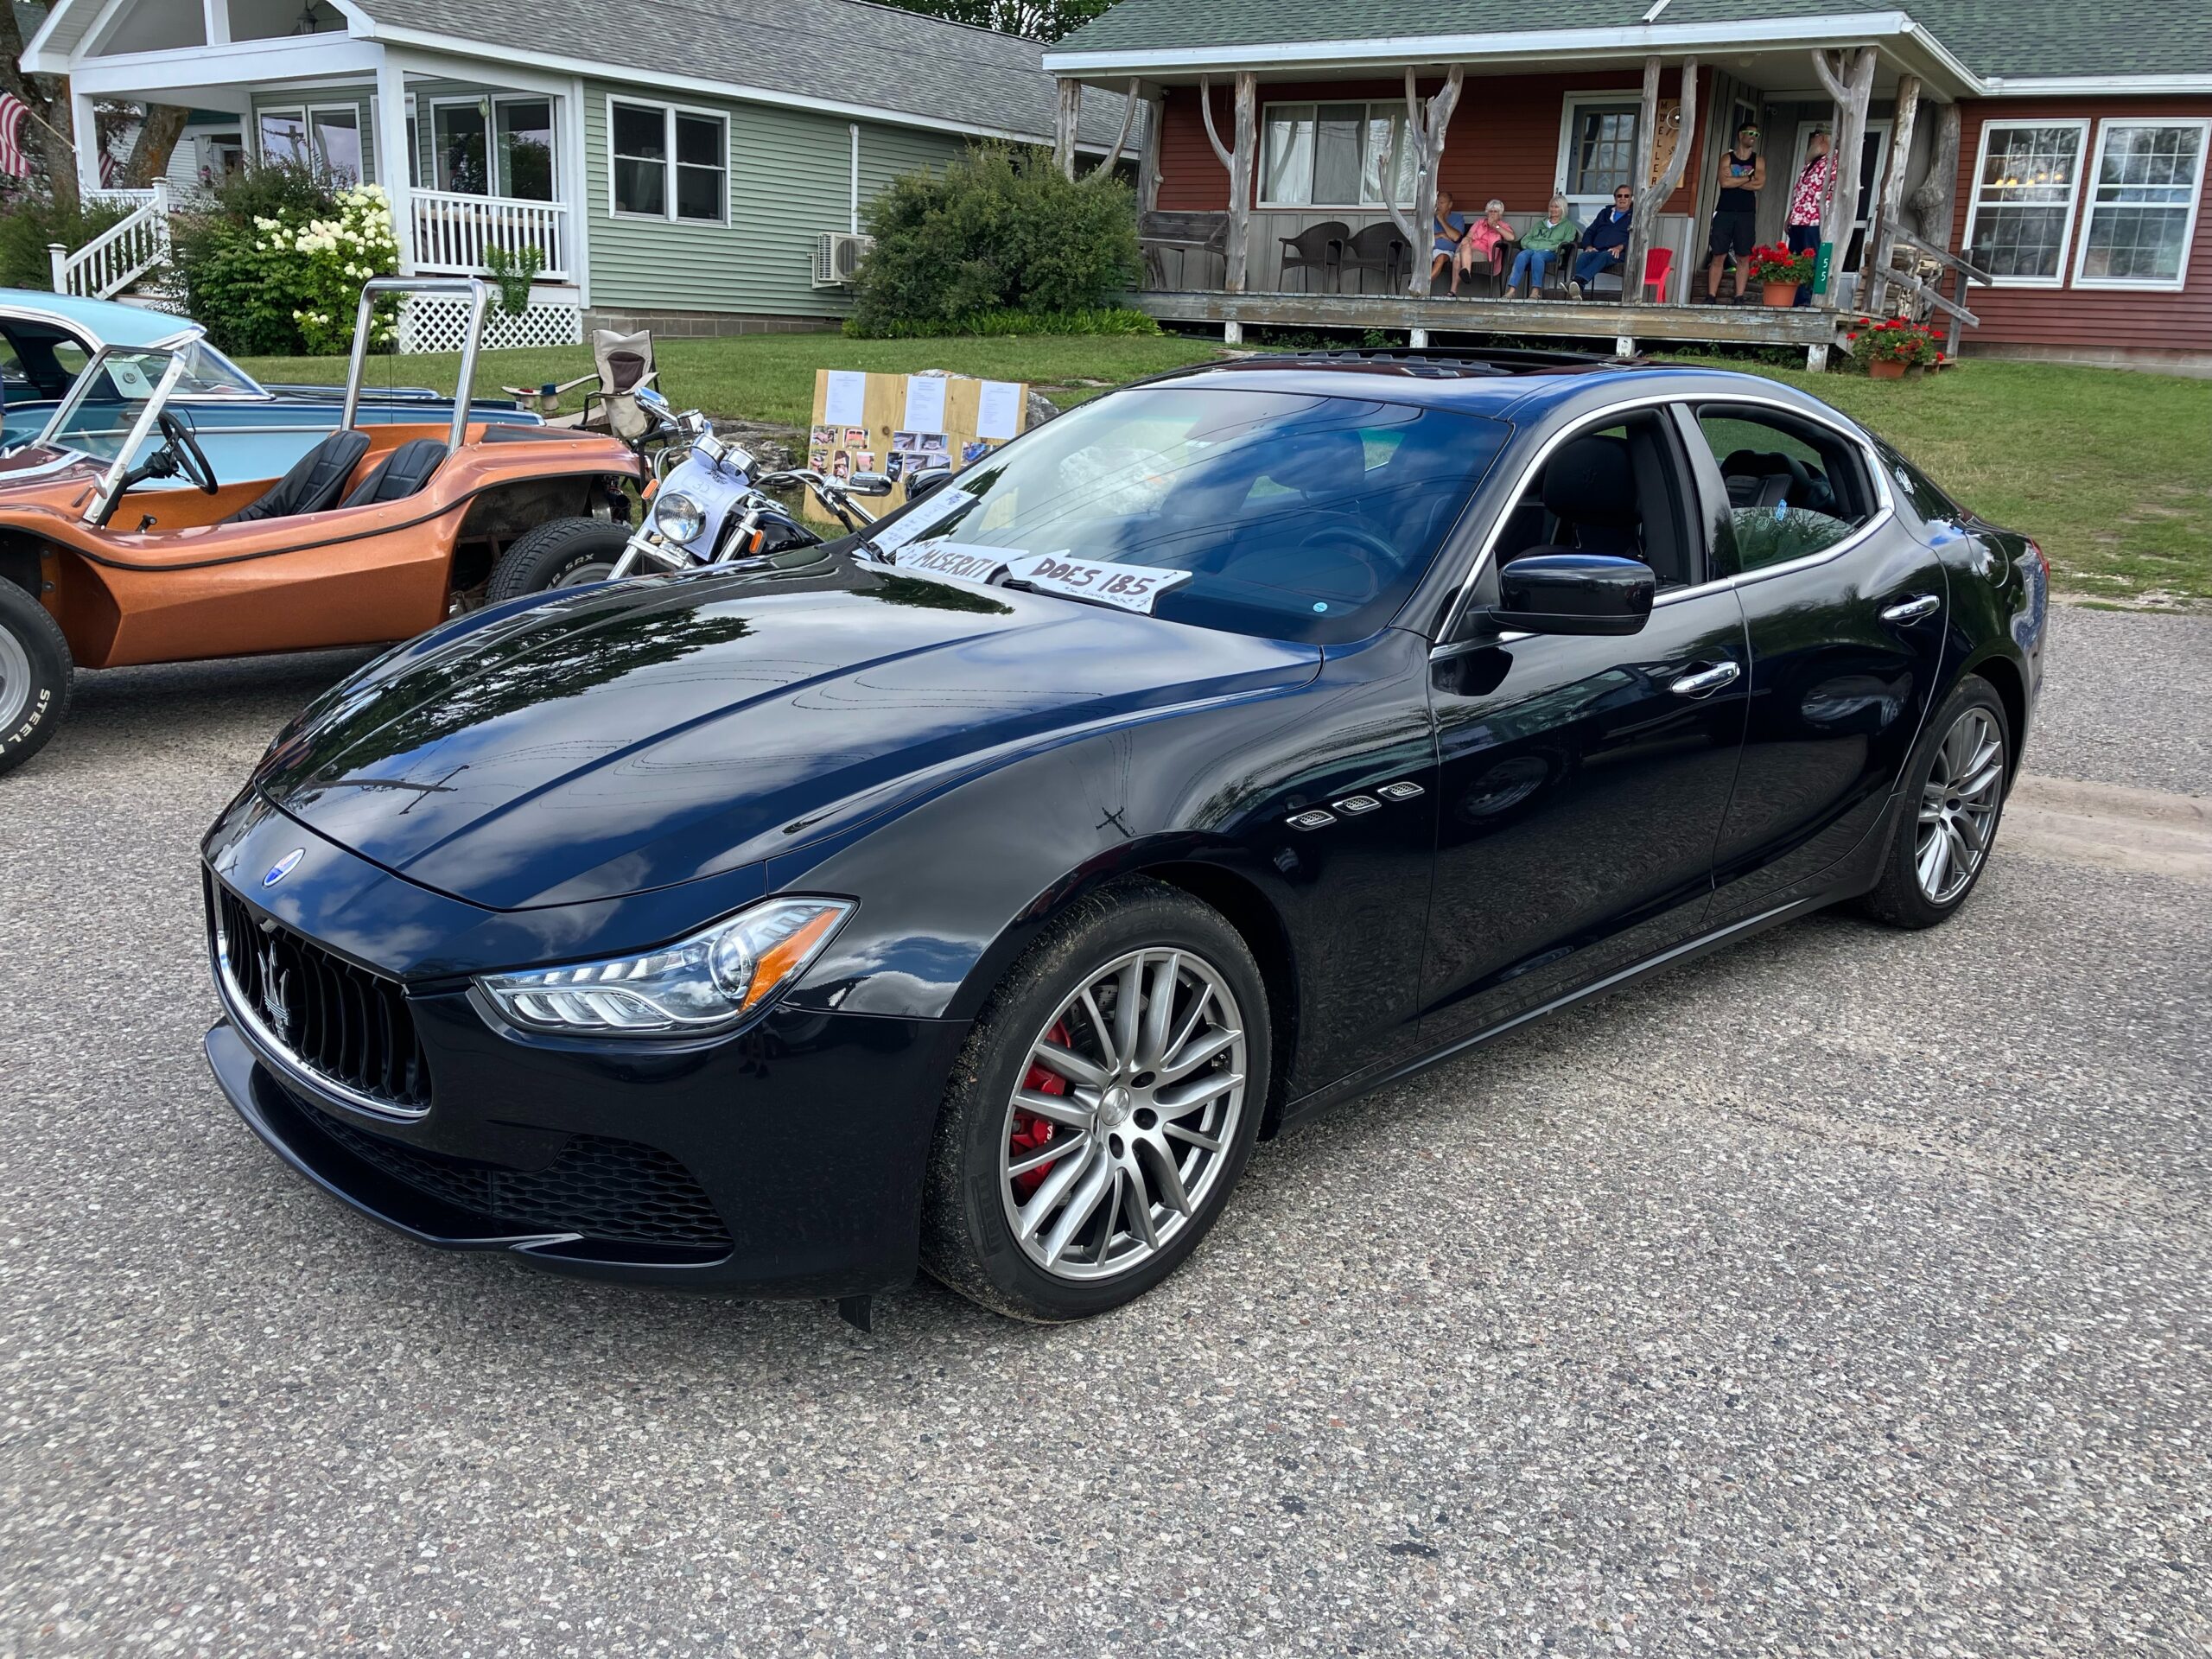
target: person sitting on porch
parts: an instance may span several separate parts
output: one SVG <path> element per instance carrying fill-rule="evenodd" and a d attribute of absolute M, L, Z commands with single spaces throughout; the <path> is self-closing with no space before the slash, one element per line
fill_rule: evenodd
<path fill-rule="evenodd" d="M 1554 194 L 1548 205 L 1547 220 L 1535 226 L 1520 238 L 1522 251 L 1516 257 L 1503 298 L 1520 298 L 1519 290 L 1525 287 L 1532 298 L 1541 288 L 1559 251 L 1573 244 L 1581 227 L 1568 216 L 1568 204 L 1563 196 Z"/>
<path fill-rule="evenodd" d="M 1821 242 L 1821 219 L 1827 195 L 1832 187 L 1834 168 L 1830 137 L 1825 130 L 1815 130 L 1808 140 L 1807 162 L 1790 193 L 1786 219 L 1787 245 L 1792 253 L 1816 251 Z M 1810 305 L 1811 283 L 1799 283 L 1794 305 L 1802 307 Z"/>
<path fill-rule="evenodd" d="M 1719 193 L 1712 221 L 1707 281 L 1708 300 L 1718 302 L 1724 264 L 1732 257 L 1736 264 L 1736 300 L 1745 299 L 1750 269 L 1748 256 L 1757 243 L 1756 220 L 1757 194 L 1765 184 L 1765 161 L 1756 148 L 1760 129 L 1748 123 L 1738 130 L 1733 148 L 1720 157 L 1718 177 Z"/>
<path fill-rule="evenodd" d="M 1494 278 L 1504 276 L 1505 250 L 1517 240 L 1517 234 L 1505 218 L 1503 200 L 1493 198 L 1486 205 L 1483 218 L 1474 222 L 1461 242 L 1456 262 L 1459 274 L 1471 273 L 1480 264 Z"/>
<path fill-rule="evenodd" d="M 1450 293 L 1457 296 L 1461 268 L 1458 257 L 1469 226 L 1466 216 L 1452 212 L 1453 200 L 1448 191 L 1438 189 L 1433 226 L 1434 233 L 1430 284 L 1449 267 L 1452 274 Z"/>
<path fill-rule="evenodd" d="M 1605 271 L 1618 267 L 1624 259 L 1630 238 L 1633 204 L 1633 190 L 1624 184 L 1615 190 L 1611 207 L 1596 215 L 1582 241 L 1583 251 L 1578 255 L 1568 289 L 1570 296 L 1579 301 L 1584 297 L 1584 289 Z"/>

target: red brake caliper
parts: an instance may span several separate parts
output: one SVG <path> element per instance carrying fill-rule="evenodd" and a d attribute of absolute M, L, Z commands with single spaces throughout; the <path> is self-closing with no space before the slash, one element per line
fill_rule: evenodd
<path fill-rule="evenodd" d="M 1013 1116 L 1013 1126 L 1009 1139 L 1010 1155 L 1015 1161 L 1052 1141 L 1057 1127 L 1052 1122 L 1016 1106 Z M 1025 1076 L 1021 1087 L 1039 1093 L 1058 1096 L 1068 1093 L 1068 1081 L 1033 1063 Z M 1017 1196 L 1025 1199 L 1033 1195 L 1053 1166 L 1048 1162 L 1013 1179 Z M 1056 1023 L 1047 1033 L 1048 1039 L 1065 1046 L 1070 1041 L 1065 1021 Z"/>

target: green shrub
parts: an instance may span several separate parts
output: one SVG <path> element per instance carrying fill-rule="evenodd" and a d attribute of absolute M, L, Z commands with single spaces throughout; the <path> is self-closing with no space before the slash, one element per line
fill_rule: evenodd
<path fill-rule="evenodd" d="M 59 200 L 41 191 L 14 196 L 0 219 L 0 286 L 50 291 L 52 285 L 49 244 L 59 243 L 73 253 L 135 211 L 130 207 L 111 204 L 84 204 L 73 193 Z"/>
<path fill-rule="evenodd" d="M 865 334 L 956 332 L 958 321 L 1007 311 L 1039 314 L 1095 312 L 1135 282 L 1139 258 L 1132 191 L 1111 176 L 1069 181 L 1041 151 L 988 146 L 972 150 L 942 174 L 921 171 L 897 177 L 869 206 L 866 226 L 876 243 L 855 283 L 855 322 Z"/>
<path fill-rule="evenodd" d="M 857 319 L 849 319 L 842 327 L 849 338 L 899 338 L 1063 336 L 1154 336 L 1161 333 L 1157 323 L 1146 314 L 1125 308 L 1109 307 L 1058 311 L 997 308 L 942 321 L 926 320 L 899 321 L 884 323 L 872 330 Z"/>
<path fill-rule="evenodd" d="M 187 312 L 207 326 L 213 344 L 242 355 L 324 355 L 343 352 L 350 346 L 360 289 L 365 280 L 397 270 L 397 247 L 388 200 L 380 187 L 345 185 L 296 166 L 257 168 L 219 193 L 213 208 L 179 226 L 172 258 L 184 289 Z M 387 346 L 396 336 L 396 302 L 381 309 L 375 344 Z"/>

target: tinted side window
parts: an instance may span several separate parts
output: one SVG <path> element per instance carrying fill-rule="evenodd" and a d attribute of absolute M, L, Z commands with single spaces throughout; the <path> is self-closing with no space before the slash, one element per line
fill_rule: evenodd
<path fill-rule="evenodd" d="M 1756 570 L 1817 553 L 1845 538 L 1872 516 L 1876 499 L 1855 446 L 1818 423 L 1758 407 L 1712 404 L 1700 407 L 1696 421 L 1728 493 L 1731 517 L 1715 549 L 1716 573 L 1723 575 Z"/>
<path fill-rule="evenodd" d="M 1973 515 L 1891 446 L 1877 439 L 1876 448 L 1891 477 L 1923 520 L 1939 523 L 1963 523 Z"/>

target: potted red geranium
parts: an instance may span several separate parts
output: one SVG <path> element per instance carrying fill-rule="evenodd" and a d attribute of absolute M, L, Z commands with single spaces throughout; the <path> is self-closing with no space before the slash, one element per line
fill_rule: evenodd
<path fill-rule="evenodd" d="M 1909 370 L 1942 364 L 1945 353 L 1936 345 L 1936 334 L 1926 327 L 1901 318 L 1874 323 L 1861 317 L 1859 329 L 1847 334 L 1855 353 L 1866 360 L 1870 375 L 1878 378 L 1903 378 Z"/>
<path fill-rule="evenodd" d="M 1813 278 L 1815 255 L 1809 250 L 1794 253 L 1784 243 L 1753 248 L 1748 257 L 1754 278 L 1762 283 L 1763 302 L 1767 307 L 1793 307 L 1800 286 Z"/>

